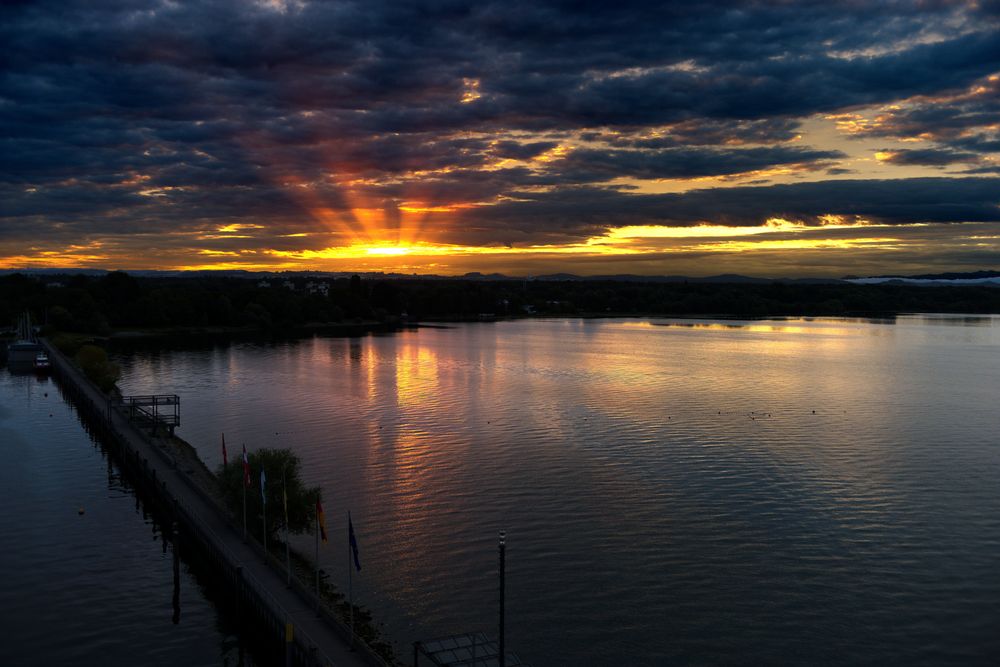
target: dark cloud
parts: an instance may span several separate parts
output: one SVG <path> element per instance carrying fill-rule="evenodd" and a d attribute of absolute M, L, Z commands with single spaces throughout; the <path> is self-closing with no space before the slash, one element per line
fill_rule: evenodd
<path fill-rule="evenodd" d="M 239 220 L 264 225 L 253 242 L 274 242 L 290 231 L 322 232 L 319 217 L 339 216 L 352 232 L 361 226 L 350 211 L 359 206 L 384 210 L 391 226 L 403 205 L 471 204 L 464 241 L 570 237 L 636 221 L 758 223 L 771 214 L 812 218 L 837 211 L 893 221 L 989 219 L 997 204 L 977 189 L 994 179 L 895 183 L 858 181 L 696 191 L 683 195 L 641 195 L 611 180 L 729 177 L 783 167 L 818 177 L 845 173 L 840 152 L 796 143 L 806 117 L 899 102 L 868 134 L 895 138 L 930 137 L 934 147 L 894 151 L 896 164 L 942 165 L 973 160 L 998 150 L 1000 26 L 992 3 L 664 2 L 290 2 L 286 4 L 227 0 L 180 3 L 142 0 L 66 1 L 58 3 L 4 3 L 0 29 L 0 235 L 10 239 L 29 227 L 64 241 L 130 233 L 191 235 Z M 451 224 L 429 212 L 425 224 Z"/>
<path fill-rule="evenodd" d="M 944 166 L 957 163 L 976 161 L 979 156 L 973 153 L 960 152 L 943 148 L 929 148 L 925 149 L 900 149 L 896 150 L 882 149 L 879 160 L 897 165 L 911 165 Z"/>
<path fill-rule="evenodd" d="M 522 143 L 514 141 L 507 140 L 497 142 L 492 149 L 496 157 L 523 160 L 530 159 L 535 157 L 558 146 L 558 142 L 547 141 Z"/>
<path fill-rule="evenodd" d="M 696 120 L 683 121 L 658 129 L 656 136 L 644 136 L 640 133 L 624 135 L 611 133 L 583 135 L 591 140 L 603 140 L 614 146 L 652 149 L 696 145 L 731 145 L 785 142 L 796 139 L 801 122 L 795 119 L 780 117 L 749 120 L 700 118 Z"/>
<path fill-rule="evenodd" d="M 526 242 L 558 235 L 565 240 L 582 240 L 602 230 L 629 224 L 665 224 L 683 226 L 712 223 L 736 226 L 757 226 L 774 216 L 811 225 L 822 225 L 824 216 L 836 215 L 888 224 L 987 222 L 1000 221 L 1000 178 L 918 178 L 892 180 L 844 180 L 758 187 L 750 186 L 694 190 L 680 194 L 645 195 L 611 191 L 597 188 L 569 188 L 543 193 L 521 193 L 520 198 L 476 211 L 469 223 L 481 230 L 479 241 L 501 243 L 518 236 Z"/>
<path fill-rule="evenodd" d="M 856 137 L 888 137 L 902 139 L 919 139 L 933 143 L 933 148 L 893 151 L 892 163 L 901 164 L 943 165 L 959 162 L 968 162 L 1000 152 L 1000 136 L 995 128 L 1000 124 L 1000 75 L 995 74 L 974 82 L 967 88 L 952 94 L 914 98 L 883 112 L 874 123 L 857 132 Z"/>
<path fill-rule="evenodd" d="M 845 156 L 840 151 L 821 151 L 790 147 L 769 147 L 765 148 L 731 149 L 697 148 L 673 148 L 655 151 L 631 150 L 579 150 L 548 166 L 552 171 L 568 175 L 577 182 L 604 181 L 620 176 L 647 179 L 685 179 L 746 173 L 778 166 L 793 165 L 816 170 L 830 161 Z"/>

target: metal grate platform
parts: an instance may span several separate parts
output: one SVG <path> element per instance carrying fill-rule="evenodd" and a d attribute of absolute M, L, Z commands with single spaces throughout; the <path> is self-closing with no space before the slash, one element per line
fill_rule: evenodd
<path fill-rule="evenodd" d="M 467 633 L 414 643 L 414 665 L 420 665 L 419 658 L 426 658 L 426 664 L 438 667 L 500 667 L 498 644 L 483 633 Z M 519 666 L 528 667 L 515 654 L 507 652 L 505 664 L 510 667 Z"/>

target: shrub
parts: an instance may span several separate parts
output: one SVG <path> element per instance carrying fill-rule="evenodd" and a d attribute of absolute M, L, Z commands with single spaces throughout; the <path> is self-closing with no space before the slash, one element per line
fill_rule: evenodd
<path fill-rule="evenodd" d="M 118 365 L 109 361 L 105 350 L 95 345 L 85 344 L 76 352 L 75 359 L 77 363 L 91 381 L 95 383 L 104 393 L 111 392 L 120 376 L 120 369 Z"/>

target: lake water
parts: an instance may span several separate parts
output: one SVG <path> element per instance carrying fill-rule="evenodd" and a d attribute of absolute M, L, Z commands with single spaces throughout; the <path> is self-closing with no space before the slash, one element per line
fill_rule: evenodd
<path fill-rule="evenodd" d="M 307 482 L 322 486 L 332 539 L 320 558 L 335 580 L 346 586 L 346 512 L 352 512 L 364 570 L 354 579 L 357 600 L 369 606 L 406 657 L 411 640 L 474 630 L 497 636 L 497 531 L 507 530 L 507 646 L 533 665 L 783 664 L 794 663 L 997 664 L 1000 638 L 1000 317 L 911 316 L 884 321 L 830 319 L 757 321 L 531 320 L 427 328 L 386 335 L 120 354 L 124 393 L 176 392 L 182 396 L 182 435 L 212 467 L 221 462 L 220 435 L 224 431 L 233 458 L 244 441 L 249 449 L 289 446 L 301 456 Z"/>
<path fill-rule="evenodd" d="M 175 545 L 164 540 L 161 528 L 101 446 L 90 437 L 52 380 L 31 375 L 12 375 L 0 367 L 0 504 L 0 531 L 4 537 L 0 551 L 0 666 L 13 667 L 32 665 L 252 665 L 255 661 L 253 650 L 241 650 L 239 624 L 233 615 L 221 611 L 212 604 L 219 594 L 210 584 L 210 575 L 188 564 L 182 544 L 175 571 Z"/>

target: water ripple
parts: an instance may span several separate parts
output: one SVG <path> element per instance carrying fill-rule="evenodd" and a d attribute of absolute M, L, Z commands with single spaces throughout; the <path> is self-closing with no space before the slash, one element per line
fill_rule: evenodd
<path fill-rule="evenodd" d="M 356 588 L 402 645 L 416 638 L 494 627 L 496 603 L 496 530 L 508 529 L 508 645 L 536 665 L 842 663 L 988 664 L 1000 651 L 1000 561 L 1000 450 L 996 445 L 1000 424 L 1000 318 L 959 321 L 917 316 L 888 321 L 814 319 L 761 322 L 592 321 L 558 320 L 480 324 L 353 339 L 322 339 L 268 346 L 250 345 L 121 356 L 126 392 L 179 391 L 185 404 L 183 433 L 211 465 L 219 463 L 218 432 L 249 447 L 290 446 L 302 456 L 308 481 L 322 485 L 334 534 L 346 529 L 346 509 L 351 508 L 366 566 Z M 344 548 L 322 555 L 328 572 L 347 573 Z"/>

